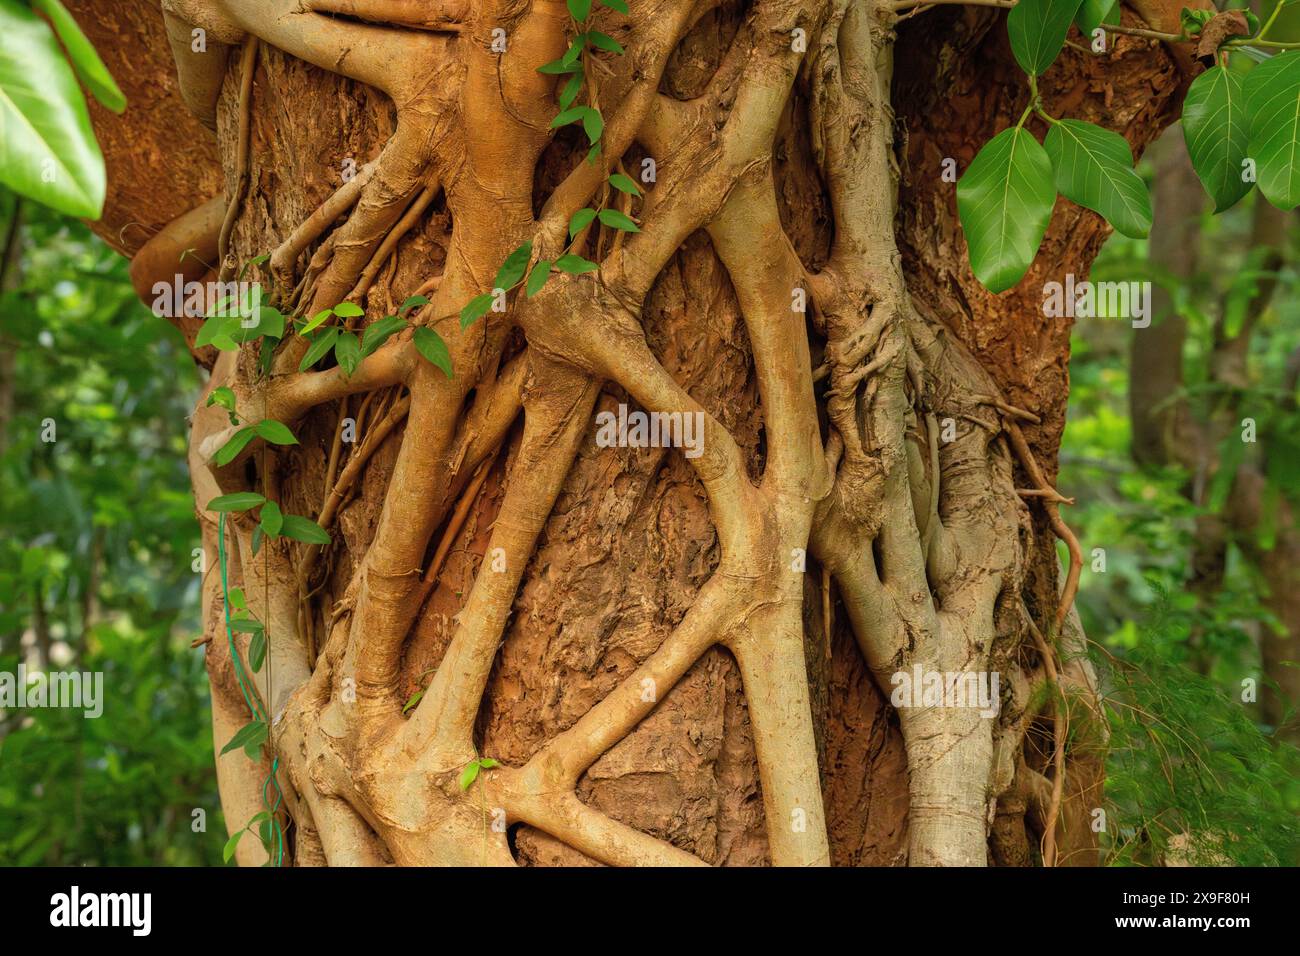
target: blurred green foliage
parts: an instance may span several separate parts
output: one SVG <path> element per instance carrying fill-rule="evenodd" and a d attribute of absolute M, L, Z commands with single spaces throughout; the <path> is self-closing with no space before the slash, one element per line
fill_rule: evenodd
<path fill-rule="evenodd" d="M 24 200 L 17 254 L 0 298 L 0 342 L 9 364 L 0 371 L 0 400 L 13 414 L 4 426 L 0 497 L 0 671 L 14 672 L 19 664 L 103 673 L 103 715 L 91 720 L 75 709 L 33 708 L 0 714 L 0 863 L 97 865 L 196 864 L 218 861 L 225 834 L 217 798 L 203 653 L 188 646 L 197 629 L 198 574 L 191 567 L 198 542 L 186 464 L 186 421 L 199 379 L 180 335 L 138 303 L 128 280 L 125 262 L 80 224 Z M 16 206 L 13 194 L 0 193 L 0 243 Z M 204 811 L 206 832 L 195 832 L 194 810 Z"/>
<path fill-rule="evenodd" d="M 1160 862 L 1171 847 L 1190 864 L 1294 865 L 1300 861 L 1300 752 L 1275 736 L 1256 703 L 1242 701 L 1243 680 L 1266 684 L 1259 651 L 1261 629 L 1282 627 L 1264 604 L 1268 586 L 1238 543 L 1229 543 L 1223 584 L 1208 595 L 1189 587 L 1197 518 L 1221 511 L 1224 494 L 1188 495 L 1196 477 L 1179 467 L 1140 467 L 1133 462 L 1129 410 L 1129 347 L 1136 334 L 1138 348 L 1159 341 L 1118 318 L 1079 319 L 1072 335 L 1070 414 L 1061 450 L 1059 488 L 1078 502 L 1063 513 L 1083 544 L 1084 565 L 1077 605 L 1100 674 L 1111 730 L 1106 785 L 1108 824 L 1103 842 L 1109 863 L 1147 865 Z M 1199 194 L 1186 200 L 1205 209 L 1184 253 L 1201 265 L 1187 281 L 1176 279 L 1149 258 L 1149 241 L 1111 236 L 1091 270 L 1092 281 L 1150 281 L 1164 288 L 1188 325 L 1183 358 L 1185 399 L 1198 419 L 1214 413 L 1225 390 L 1209 370 L 1216 321 L 1231 329 L 1263 276 L 1260 249 L 1252 248 L 1251 227 L 1255 194 L 1217 217 Z M 1300 499 L 1300 422 L 1284 389 L 1286 360 L 1300 345 L 1295 238 L 1291 235 L 1272 299 L 1250 338 L 1248 387 L 1232 396 L 1259 424 L 1259 444 L 1269 449 L 1266 503 Z M 1236 433 L 1222 448 L 1221 491 L 1225 491 L 1248 449 Z M 1254 532 L 1266 550 L 1276 530 L 1270 519 Z M 1094 569 L 1094 549 L 1104 549 L 1105 571 Z M 1168 316 L 1156 313 L 1155 327 Z"/>

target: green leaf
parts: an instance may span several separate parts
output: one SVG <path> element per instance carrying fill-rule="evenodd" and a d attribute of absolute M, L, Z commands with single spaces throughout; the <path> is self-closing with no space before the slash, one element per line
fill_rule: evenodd
<path fill-rule="evenodd" d="M 581 63 L 563 57 L 550 62 L 538 68 L 538 72 L 550 75 L 564 74 L 577 72 L 582 69 Z"/>
<path fill-rule="evenodd" d="M 360 362 L 361 358 L 360 344 L 357 336 L 351 332 L 339 332 L 335 344 L 335 354 L 337 362 L 347 376 L 351 376 Z"/>
<path fill-rule="evenodd" d="M 518 283 L 524 276 L 532 251 L 531 241 L 525 241 L 507 257 L 498 271 L 495 281 L 495 288 L 508 290 Z"/>
<path fill-rule="evenodd" d="M 463 307 L 460 313 L 460 324 L 463 330 L 488 311 L 492 304 L 494 297 L 492 293 L 483 293 L 473 299 Z"/>
<path fill-rule="evenodd" d="M 264 629 L 259 625 L 258 629 L 254 632 L 249 645 L 249 665 L 254 672 L 260 672 L 264 662 L 267 647 Z"/>
<path fill-rule="evenodd" d="M 231 630 L 236 632 L 256 634 L 264 630 L 262 623 L 250 616 L 232 618 L 230 624 Z"/>
<path fill-rule="evenodd" d="M 0 0 L 0 97 L 0 184 L 68 215 L 99 219 L 105 198 L 106 176 L 103 157 L 94 136 L 84 97 L 49 24 L 16 0 Z"/>
<path fill-rule="evenodd" d="M 570 239 L 574 238 L 581 230 L 585 228 L 595 219 L 597 214 L 596 210 L 589 208 L 584 208 L 576 211 L 570 219 L 568 230 Z"/>
<path fill-rule="evenodd" d="M 591 108 L 585 105 L 580 105 L 563 111 L 553 118 L 550 124 L 550 128 L 553 129 L 575 122 L 584 118 L 586 114 Z"/>
<path fill-rule="evenodd" d="M 228 590 L 227 597 L 230 605 L 236 609 L 243 610 L 247 607 L 243 589 L 238 587 L 233 587 Z"/>
<path fill-rule="evenodd" d="M 531 298 L 542 289 L 551 274 L 552 264 L 549 260 L 539 260 L 529 274 L 525 289 L 527 297 Z"/>
<path fill-rule="evenodd" d="M 1286 52 L 1256 65 L 1246 76 L 1244 84 L 1249 122 L 1248 155 L 1255 160 L 1258 185 L 1269 202 L 1280 209 L 1289 210 L 1300 204 L 1300 53 Z"/>
<path fill-rule="evenodd" d="M 555 268 L 572 275 L 579 275 L 598 270 L 599 265 L 575 254 L 570 253 L 563 256 L 555 262 Z"/>
<path fill-rule="evenodd" d="M 258 322 L 255 328 L 256 334 L 275 339 L 279 339 L 283 337 L 285 325 L 285 316 L 277 309 L 270 306 L 260 306 L 258 310 Z"/>
<path fill-rule="evenodd" d="M 217 465 L 223 467 L 233 461 L 256 436 L 256 432 L 253 426 L 248 426 L 238 430 L 217 452 L 214 458 Z"/>
<path fill-rule="evenodd" d="M 239 729 L 221 751 L 219 755 L 224 755 L 229 752 L 241 748 L 246 748 L 254 744 L 259 744 L 266 740 L 268 728 L 265 722 L 261 720 L 253 720 Z"/>
<path fill-rule="evenodd" d="M 1119 232 L 1133 238 L 1145 238 L 1149 232 L 1152 220 L 1151 200 L 1146 185 L 1134 170 L 1131 150 L 1126 140 L 1118 134 L 1087 122 L 1067 119 L 1051 126 L 1043 145 L 1054 167 L 1057 190 L 1073 202 L 1099 213 Z"/>
<path fill-rule="evenodd" d="M 630 232 L 640 232 L 639 227 L 625 214 L 615 209 L 607 208 L 599 211 L 599 219 L 602 224 L 617 229 Z"/>
<path fill-rule="evenodd" d="M 300 335 L 308 335 L 336 313 L 331 309 L 324 309 L 319 312 L 308 321 L 299 332 Z"/>
<path fill-rule="evenodd" d="M 259 266 L 268 261 L 272 257 L 268 252 L 251 258 L 242 266 L 238 275 L 239 280 L 242 281 L 244 277 L 252 266 Z"/>
<path fill-rule="evenodd" d="M 580 69 L 569 78 L 559 96 L 558 102 L 562 110 L 567 110 L 571 105 L 581 89 L 584 81 L 584 74 Z"/>
<path fill-rule="evenodd" d="M 567 0 L 567 6 L 570 13 L 574 19 L 581 23 L 586 20 L 590 12 L 592 0 Z"/>
<path fill-rule="evenodd" d="M 604 124 L 603 119 L 599 111 L 593 108 L 588 107 L 583 119 L 584 130 L 589 140 L 593 144 L 597 144 L 599 141 L 603 132 Z"/>
<path fill-rule="evenodd" d="M 343 302 L 334 307 L 333 312 L 335 315 L 346 318 L 364 316 L 364 310 L 359 306 L 350 302 Z"/>
<path fill-rule="evenodd" d="M 1074 21 L 1083 35 L 1090 39 L 1093 31 L 1104 22 L 1109 22 L 1106 18 L 1118 5 L 1118 0 L 1083 0 L 1075 15 Z"/>
<path fill-rule="evenodd" d="M 452 378 L 452 364 L 448 348 L 441 336 L 433 328 L 421 327 L 416 329 L 414 336 L 414 344 L 421 355 L 438 368 L 450 379 Z"/>
<path fill-rule="evenodd" d="M 238 317 L 213 316 L 206 319 L 196 335 L 195 340 L 195 347 L 199 348 L 209 345 L 216 345 L 219 339 L 225 338 L 233 347 L 238 347 L 231 335 L 239 329 L 239 322 Z"/>
<path fill-rule="evenodd" d="M 623 192 L 635 196 L 640 196 L 640 189 L 632 179 L 624 174 L 620 173 L 613 173 L 609 178 L 610 185 Z"/>
<path fill-rule="evenodd" d="M 258 436 L 268 442 L 278 445 L 292 445 L 299 443 L 289 428 L 279 421 L 272 419 L 263 419 L 254 426 Z"/>
<path fill-rule="evenodd" d="M 327 354 L 333 346 L 339 334 L 338 326 L 332 326 L 323 330 L 312 338 L 311 344 L 299 365 L 299 371 L 305 371 L 312 366 Z"/>
<path fill-rule="evenodd" d="M 1081 0 L 1019 0 L 1007 15 L 1007 29 L 1014 57 L 1027 74 L 1041 75 L 1055 60 L 1061 51 Z"/>
<path fill-rule="evenodd" d="M 126 98 L 90 42 L 69 12 L 59 0 L 33 0 L 33 7 L 47 16 L 68 54 L 73 66 L 83 83 L 104 107 L 117 114 L 121 114 L 126 106 Z"/>
<path fill-rule="evenodd" d="M 372 324 L 365 329 L 362 336 L 360 349 L 362 357 L 370 355 L 386 342 L 389 337 L 407 326 L 406 320 L 395 316 L 387 316 Z"/>
<path fill-rule="evenodd" d="M 624 48 L 615 40 L 611 37 L 599 31 L 592 30 L 587 33 L 587 37 L 594 46 L 600 49 L 619 54 L 624 53 Z"/>
<path fill-rule="evenodd" d="M 1013 126 L 997 135 L 983 147 L 958 183 L 958 212 L 968 246 L 972 270 L 981 283 L 993 293 L 1002 292 L 1018 283 L 1032 262 L 1049 222 L 1056 195 L 1051 161 L 1042 146 L 1025 130 Z"/>
<path fill-rule="evenodd" d="M 217 512 L 243 512 L 259 506 L 265 503 L 267 499 L 262 495 L 251 492 L 237 492 L 216 497 L 207 503 L 206 510 Z"/>
<path fill-rule="evenodd" d="M 403 303 L 398 312 L 399 316 L 405 316 L 407 312 L 413 309 L 428 305 L 430 301 L 426 296 L 416 294 L 408 297 Z"/>
<path fill-rule="evenodd" d="M 204 406 L 209 407 L 215 404 L 220 406 L 231 412 L 236 411 L 236 398 L 235 394 L 231 388 L 227 386 L 220 386 L 211 392 Z"/>
<path fill-rule="evenodd" d="M 1182 128 L 1191 162 L 1206 192 L 1214 199 L 1216 213 L 1232 206 L 1250 190 L 1252 184 L 1243 180 L 1243 163 L 1248 155 L 1249 130 L 1243 81 L 1236 72 L 1216 65 L 1198 76 L 1190 86 L 1183 105 Z"/>
<path fill-rule="evenodd" d="M 230 836 L 223 848 L 223 862 L 228 863 L 234 857 L 238 843 L 247 830 L 241 829 Z"/>
<path fill-rule="evenodd" d="M 483 758 L 479 760 L 479 764 L 482 769 L 491 769 L 499 766 L 499 762 L 493 758 Z"/>
<path fill-rule="evenodd" d="M 578 64 L 582 53 L 586 48 L 586 39 L 585 34 L 578 34 L 574 39 L 565 53 L 561 58 L 560 62 L 566 65 Z"/>
<path fill-rule="evenodd" d="M 600 0 L 603 6 L 614 10 L 628 16 L 629 8 L 625 0 Z"/>
<path fill-rule="evenodd" d="M 423 697 L 425 693 L 425 690 L 421 689 L 412 694 L 403 707 L 402 712 L 404 714 L 417 705 Z"/>
<path fill-rule="evenodd" d="M 331 537 L 320 525 L 308 518 L 298 515 L 284 514 L 280 532 L 282 536 L 309 544 L 318 544 L 322 545 L 330 543 Z"/>
<path fill-rule="evenodd" d="M 474 760 L 469 762 L 462 772 L 459 778 L 459 786 L 462 791 L 467 791 L 477 778 L 481 769 L 478 761 Z"/>
<path fill-rule="evenodd" d="M 260 511 L 260 528 L 267 537 L 274 539 L 278 537 L 283 523 L 283 514 L 278 504 L 273 501 L 267 501 Z"/>

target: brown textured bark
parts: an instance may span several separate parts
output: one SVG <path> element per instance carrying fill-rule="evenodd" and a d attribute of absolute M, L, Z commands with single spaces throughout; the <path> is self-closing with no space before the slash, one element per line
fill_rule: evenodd
<path fill-rule="evenodd" d="M 700 601 L 724 551 L 702 479 L 677 451 L 595 448 L 589 421 L 522 575 L 474 723 L 477 752 L 520 770 L 644 665 Z M 1038 289 L 1067 270 L 1082 276 L 1108 231 L 1099 217 L 1062 201 L 1034 268 L 1018 289 L 997 298 L 980 289 L 966 266 L 952 185 L 939 177 L 944 156 L 965 167 L 980 146 L 1022 110 L 1026 96 L 996 11 L 940 9 L 904 21 L 894 53 L 893 96 L 902 180 L 896 230 L 907 286 L 922 317 L 970 352 L 1009 401 L 1042 421 L 1024 426 L 1029 445 L 1052 482 L 1068 392 L 1069 320 L 1043 318 Z M 496 533 L 514 534 L 518 521 L 499 522 L 509 492 L 547 460 L 517 466 L 530 447 L 519 422 L 507 431 L 480 487 L 454 468 L 449 483 L 422 490 L 429 542 L 412 561 L 358 575 L 385 519 L 390 484 L 421 441 L 442 462 L 435 425 L 413 401 L 409 418 L 378 445 L 336 515 L 337 543 L 317 564 L 305 618 L 294 622 L 296 600 L 265 607 L 278 632 L 304 631 L 327 663 L 296 697 L 322 707 L 281 741 L 287 750 L 338 747 L 337 677 L 356 665 L 364 716 L 422 689 L 477 609 L 466 606 Z M 739 638 L 706 651 L 641 722 L 582 771 L 576 797 L 608 818 L 713 865 L 758 865 L 772 860 L 773 821 L 766 817 L 750 695 L 765 667 L 742 676 L 736 655 L 754 651 Z M 385 94 L 278 49 L 279 34 L 262 38 L 251 90 L 248 189 L 236 211 L 230 243 L 235 262 L 272 251 L 339 188 L 344 161 L 372 162 L 417 108 L 436 112 L 442 90 Z M 150 3 L 79 0 L 71 6 L 94 40 L 132 47 L 135 65 L 109 59 L 133 104 L 124 117 L 94 116 L 109 158 L 111 200 L 99 231 L 126 252 L 140 246 L 127 221 L 158 230 L 213 195 L 218 157 L 226 196 L 238 195 L 239 57 L 233 57 L 216 108 L 216 143 L 181 102 L 158 10 Z M 909 764 L 898 716 L 855 644 L 855 614 L 838 582 L 823 594 L 821 568 L 810 560 L 803 591 L 803 654 L 831 863 L 892 866 L 909 860 Z M 656 278 L 639 315 L 649 349 L 678 386 L 728 430 L 751 480 L 783 453 L 769 446 L 752 334 L 720 253 L 740 230 L 722 211 L 705 229 L 690 231 Z M 474 124 L 443 130 L 469 136 L 468 163 L 506 163 L 541 152 L 535 171 L 517 164 L 514 192 L 477 199 L 455 169 L 439 169 L 450 198 L 438 195 L 375 272 L 365 300 L 369 317 L 391 314 L 408 294 L 472 261 L 481 285 L 518 240 L 519 206 L 535 214 L 574 164 L 577 141 L 566 131 L 550 139 L 545 105 L 505 128 L 512 143 L 476 142 Z M 302 862 L 478 861 L 478 846 L 457 857 L 409 820 L 347 808 L 383 805 L 385 737 L 366 739 L 337 765 L 326 759 L 285 775 L 311 813 L 292 803 Z M 1182 78 L 1158 44 L 1124 38 L 1104 68 L 1067 49 L 1043 86 L 1048 107 L 1119 129 L 1139 152 L 1172 117 Z M 777 129 L 772 166 L 780 221 L 804 269 L 816 274 L 835 259 L 832 202 L 810 140 L 810 70 L 800 71 Z M 396 396 L 391 390 L 294 410 L 299 446 L 277 452 L 271 473 L 284 511 L 315 516 L 329 496 L 331 447 L 341 416 L 376 422 Z M 731 1 L 700 17 L 670 58 L 660 89 L 678 100 L 702 95 L 754 7 Z M 555 836 L 558 810 L 541 808 L 525 778 L 502 774 L 502 792 L 524 808 L 512 828 L 509 851 L 522 864 L 574 864 L 629 837 L 580 822 L 590 854 Z M 393 686 L 367 697 L 392 668 L 380 640 L 412 564 L 432 555 L 466 484 L 478 489 L 404 641 L 398 633 Z M 1055 614 L 1059 592 L 1054 536 L 1041 509 L 1021 509 L 1023 599 L 1033 615 Z M 1029 800 L 1008 790 L 990 854 L 999 863 L 1034 863 L 1039 840 Z M 1081 803 L 1096 799 L 1095 759 L 1087 754 L 1057 840 L 1068 863 L 1096 859 Z M 484 50 L 450 33 L 438 65 L 392 63 L 416 77 L 427 67 L 451 85 L 462 81 L 450 64 L 464 65 L 467 102 L 478 96 Z M 219 639 L 209 645 L 217 736 L 231 733 L 232 677 Z M 196 414 L 193 463 L 200 506 L 216 489 L 200 445 L 224 427 L 219 412 Z M 373 213 L 383 229 L 357 239 L 362 267 L 426 179 Z M 528 328 L 527 340 L 557 362 L 594 373 L 573 342 Z M 564 380 L 539 362 L 522 398 L 539 423 L 556 413 L 544 384 Z M 1050 753 L 998 757 L 1002 787 L 1048 771 Z M 247 782 L 223 770 L 228 816 L 248 815 Z M 1000 642 L 1000 667 L 1032 669 L 1038 652 Z M 1010 450 L 991 439 L 992 481 L 1009 489 Z M 483 216 L 472 234 L 452 231 L 454 202 L 467 202 Z M 374 636 L 372 645 L 342 654 L 329 638 L 349 628 Z M 1000 601 L 995 614 L 1002 642 L 1019 629 L 1019 609 Z M 612 858 L 666 861 L 647 844 L 629 843 Z M 208 582 L 204 617 L 219 636 L 220 598 Z M 631 399 L 612 382 L 596 398 L 596 411 Z M 523 3 L 503 5 L 501 23 L 530 23 Z M 508 359 L 521 344 L 516 334 L 487 344 Z M 479 288 L 438 289 L 456 308 Z M 317 306 L 343 300 L 352 281 L 327 294 L 317 289 Z M 351 759 L 365 768 L 346 781 L 330 775 Z M 245 840 L 239 861 L 258 862 L 262 851 Z M 630 95 L 615 77 L 607 94 L 611 103 Z M 440 772 L 466 758 L 459 749 L 432 768 Z M 479 812 L 456 804 L 451 784 L 449 818 Z M 448 403 L 466 396 L 434 379 Z M 500 862 L 508 848 L 494 844 L 482 857 Z M 270 560 L 294 564 L 293 552 L 274 549 Z M 170 8 L 191 17 L 202 4 L 177 3 Z M 261 558 L 246 565 L 253 594 Z M 709 144 L 701 130 L 685 151 Z M 628 49 L 647 40 L 639 24 Z M 681 5 L 658 3 L 663 19 Z M 629 172 L 644 147 L 631 146 Z M 431 790 L 446 783 L 430 770 Z"/>

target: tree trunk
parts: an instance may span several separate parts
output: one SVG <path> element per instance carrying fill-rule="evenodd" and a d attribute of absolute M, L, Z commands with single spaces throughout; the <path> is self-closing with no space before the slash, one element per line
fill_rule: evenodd
<path fill-rule="evenodd" d="M 254 555 L 252 518 L 232 515 L 226 526 L 229 575 L 269 634 L 269 659 L 254 681 L 274 724 L 270 751 L 258 766 L 237 749 L 217 759 L 223 806 L 232 833 L 257 815 L 275 755 L 289 859 L 300 864 L 577 864 L 854 865 L 1096 862 L 1086 811 L 1100 800 L 1097 751 L 1056 754 L 1062 723 L 1036 686 L 1059 681 L 1074 720 L 1088 722 L 1094 688 L 1068 610 L 1074 582 L 1058 576 L 1055 461 L 1066 409 L 1069 320 L 1041 316 L 1041 284 L 1086 270 L 1107 232 L 1099 217 L 1062 201 L 1035 266 L 1017 290 L 995 298 L 970 275 L 944 158 L 962 168 L 1028 101 L 996 10 L 940 8 L 904 19 L 882 2 L 632 0 L 628 18 L 601 6 L 593 21 L 627 52 L 587 54 L 588 97 L 605 117 L 602 154 L 591 164 L 579 126 L 550 131 L 558 84 L 536 68 L 561 56 L 573 34 L 563 2 L 407 3 L 396 0 L 167 0 L 168 29 L 151 3 L 71 3 L 133 102 L 124 117 L 94 116 L 109 159 L 111 195 L 100 232 L 129 255 L 142 294 L 174 275 L 235 277 L 253 256 L 284 313 L 305 317 L 348 300 L 365 307 L 358 331 L 422 291 L 432 302 L 404 314 L 448 341 L 453 376 L 422 359 L 405 330 L 346 375 L 329 361 L 299 373 L 304 343 L 290 333 L 263 377 L 255 350 L 193 349 L 248 422 L 274 417 L 293 428 L 297 446 L 252 445 L 224 467 L 213 456 L 234 432 L 223 408 L 197 403 L 189 454 L 207 562 L 203 604 L 217 749 L 250 719 L 227 648 L 216 518 L 204 505 L 222 492 L 256 491 L 333 532 L 328 547 L 267 540 Z M 1158 43 L 1122 37 L 1106 59 L 1066 50 L 1042 86 L 1048 105 L 1120 130 L 1139 151 L 1173 117 L 1184 76 Z M 462 330 L 455 316 L 525 239 L 537 260 L 559 257 L 573 211 L 603 202 L 637 217 L 637 234 L 592 224 L 573 245 L 600 272 L 561 276 Z M 604 447 L 596 416 L 627 410 L 701 415 L 703 449 Z M 915 672 L 1000 676 L 992 718 L 969 707 L 892 706 L 890 696 Z M 621 168 L 646 194 L 635 200 L 604 185 Z M 239 862 L 264 862 L 265 848 L 242 840 Z M 462 774 L 480 758 L 494 760 L 466 788 Z M 166 77 L 170 31 L 180 79 Z M 192 344 L 198 322 L 177 320 Z"/>

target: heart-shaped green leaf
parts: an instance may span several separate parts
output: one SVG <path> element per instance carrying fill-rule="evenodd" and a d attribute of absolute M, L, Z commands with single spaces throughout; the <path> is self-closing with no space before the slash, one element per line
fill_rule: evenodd
<path fill-rule="evenodd" d="M 219 449 L 214 458 L 217 465 L 223 467 L 233 461 L 256 436 L 255 428 L 248 426 L 240 429 Z"/>
<path fill-rule="evenodd" d="M 1092 32 L 1103 23 L 1119 23 L 1119 17 L 1118 0 L 1083 0 L 1075 15 L 1074 22 L 1085 37 L 1091 39 Z"/>
<path fill-rule="evenodd" d="M 299 443 L 290 429 L 282 423 L 273 419 L 264 419 L 254 426 L 258 436 L 270 443 L 280 445 L 292 445 Z"/>
<path fill-rule="evenodd" d="M 335 354 L 338 364 L 347 376 L 351 376 L 355 370 L 361 359 L 361 351 L 359 339 L 353 332 L 340 332 L 335 343 Z"/>
<path fill-rule="evenodd" d="M 278 504 L 273 501 L 267 501 L 260 511 L 259 519 L 260 519 L 259 527 L 267 537 L 274 539 L 278 537 L 283 523 L 283 514 Z"/>
<path fill-rule="evenodd" d="M 416 329 L 414 336 L 414 343 L 417 349 L 422 356 L 444 372 L 448 379 L 452 378 L 452 366 L 450 354 L 447 346 L 439 334 L 431 328 L 422 327 Z"/>
<path fill-rule="evenodd" d="M 314 521 L 303 516 L 287 514 L 283 516 L 280 532 L 282 536 L 310 544 L 328 544 L 331 539 L 329 533 Z"/>
<path fill-rule="evenodd" d="M 550 275 L 553 264 L 548 260 L 539 260 L 534 266 L 528 277 L 525 288 L 526 297 L 530 298 L 537 294 L 544 286 Z"/>
<path fill-rule="evenodd" d="M 1118 232 L 1136 239 L 1148 235 L 1152 220 L 1151 200 L 1146 185 L 1134 170 L 1131 150 L 1124 137 L 1093 124 L 1077 120 L 1064 120 L 1051 126 L 1043 146 L 1054 166 L 1056 189 L 1072 201 L 1101 214 Z"/>
<path fill-rule="evenodd" d="M 507 256 L 499 270 L 495 280 L 495 288 L 509 290 L 522 279 L 527 268 L 532 249 L 531 242 L 527 240 Z"/>
<path fill-rule="evenodd" d="M 105 198 L 106 176 L 103 157 L 94 137 L 84 96 L 49 24 L 16 0 L 0 0 L 0 97 L 0 182 L 17 192 L 69 215 L 94 219 L 100 216 Z"/>
<path fill-rule="evenodd" d="M 1287 52 L 1268 59 L 1251 70 L 1244 81 L 1249 127 L 1248 156 L 1255 161 L 1257 179 L 1261 192 L 1277 208 L 1289 210 L 1300 204 L 1300 53 Z"/>
<path fill-rule="evenodd" d="M 407 321 L 397 316 L 386 316 L 366 328 L 363 333 L 361 341 L 361 353 L 362 357 L 368 356 L 378 349 L 392 335 L 406 327 Z"/>
<path fill-rule="evenodd" d="M 319 331 L 312 339 L 310 345 L 299 366 L 299 371 L 305 371 L 326 355 L 334 345 L 340 332 L 336 325 Z"/>
<path fill-rule="evenodd" d="M 1027 74 L 1041 75 L 1055 60 L 1061 51 L 1081 0 L 1019 0 L 1007 16 L 1007 29 L 1014 57 Z"/>
<path fill-rule="evenodd" d="M 1182 117 L 1183 132 L 1191 162 L 1207 193 L 1214 199 L 1216 212 L 1226 210 L 1242 198 L 1251 189 L 1251 183 L 1243 180 L 1243 163 L 1248 156 L 1249 130 L 1243 81 L 1235 72 L 1221 66 L 1215 66 L 1198 76 L 1190 86 L 1184 102 Z"/>
<path fill-rule="evenodd" d="M 46 15 L 49 19 L 65 49 L 80 79 L 103 106 L 120 115 L 126 107 L 126 98 L 90 42 L 65 6 L 58 0 L 33 0 L 33 7 Z"/>
<path fill-rule="evenodd" d="M 240 512 L 249 510 L 266 502 L 266 498 L 259 494 L 251 492 L 238 492 L 216 497 L 208 502 L 206 510 L 217 512 Z"/>
<path fill-rule="evenodd" d="M 983 147 L 958 183 L 958 212 L 968 246 L 972 270 L 981 283 L 993 293 L 1002 292 L 1018 283 L 1033 261 L 1049 222 L 1056 195 L 1051 161 L 1042 146 L 1025 130 L 1014 126 L 997 135 Z"/>

